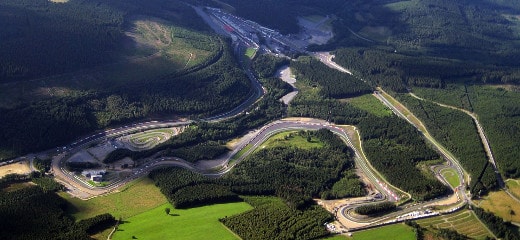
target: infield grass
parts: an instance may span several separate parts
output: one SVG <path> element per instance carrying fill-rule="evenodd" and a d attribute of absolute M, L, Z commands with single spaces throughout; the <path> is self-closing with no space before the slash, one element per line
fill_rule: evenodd
<path fill-rule="evenodd" d="M 302 149 L 322 148 L 325 144 L 315 137 L 311 137 L 311 142 L 307 141 L 307 137 L 299 135 L 298 131 L 286 131 L 284 132 L 278 133 L 272 136 L 259 147 L 259 149 L 268 148 L 273 148 L 277 147 L 290 146 Z"/>
<path fill-rule="evenodd" d="M 448 168 L 450 169 L 445 169 L 441 170 L 441 174 L 446 180 L 450 185 L 453 188 L 455 188 L 460 185 L 460 180 L 457 173 L 454 169 Z"/>
<path fill-rule="evenodd" d="M 245 202 L 234 203 L 219 204 L 188 209 L 174 209 L 171 204 L 167 203 L 159 206 L 153 209 L 127 219 L 125 221 L 114 234 L 112 239 L 116 240 L 121 239 L 133 239 L 134 236 L 137 239 L 183 239 L 187 240 L 212 239 L 238 239 L 238 237 L 218 221 L 219 218 L 235 215 L 246 211 L 253 208 Z M 165 212 L 165 208 L 173 209 L 168 216 Z"/>

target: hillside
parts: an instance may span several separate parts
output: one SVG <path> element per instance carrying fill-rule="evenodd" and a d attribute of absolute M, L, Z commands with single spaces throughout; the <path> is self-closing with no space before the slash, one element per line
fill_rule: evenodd
<path fill-rule="evenodd" d="M 152 117 L 171 116 L 205 116 L 229 110 L 247 98 L 250 90 L 250 82 L 235 60 L 228 41 L 213 35 L 191 7 L 180 1 L 71 1 L 59 4 L 43 0 L 31 1 L 3 1 L 0 5 L 0 20 L 6 25 L 0 31 L 0 85 L 0 100 L 0 138 L 6 139 L 0 143 L 0 161 L 33 151 L 46 149 L 67 143 L 83 134 L 110 126 Z"/>

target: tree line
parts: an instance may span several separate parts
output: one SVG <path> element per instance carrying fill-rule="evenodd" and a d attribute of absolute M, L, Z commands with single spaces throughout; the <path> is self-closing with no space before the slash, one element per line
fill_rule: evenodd
<path fill-rule="evenodd" d="M 472 207 L 473 211 L 480 220 L 498 237 L 502 239 L 511 240 L 516 239 L 520 239 L 520 235 L 518 227 L 513 225 L 509 222 L 505 222 L 502 218 L 496 216 L 492 213 L 485 211 L 481 208 L 477 207 Z"/>
<path fill-rule="evenodd" d="M 380 202 L 382 203 L 369 204 L 360 206 L 354 209 L 357 214 L 365 215 L 369 215 L 382 214 L 392 211 L 396 209 L 396 205 L 394 203 L 390 202 Z"/>

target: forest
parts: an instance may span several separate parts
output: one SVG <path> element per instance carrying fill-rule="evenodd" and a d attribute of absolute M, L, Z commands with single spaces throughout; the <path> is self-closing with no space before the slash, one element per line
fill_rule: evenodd
<path fill-rule="evenodd" d="M 263 55 L 257 55 L 253 60 L 252 67 L 255 71 L 257 76 L 261 78 L 268 78 L 273 77 L 278 69 L 285 65 L 289 65 L 290 61 L 288 59 L 276 57 L 271 55 L 265 54 L 261 54 Z"/>
<path fill-rule="evenodd" d="M 323 129 L 316 131 L 301 131 L 297 134 L 317 138 L 326 145 L 322 148 L 306 149 L 300 149 L 294 146 L 289 146 L 260 149 L 237 166 L 229 173 L 219 179 L 209 178 L 187 170 L 178 168 L 163 168 L 152 171 L 149 176 L 161 190 L 161 191 L 174 206 L 182 208 L 222 202 L 239 201 L 243 199 L 252 205 L 255 209 L 233 217 L 227 217 L 220 220 L 227 226 L 244 239 L 261 239 L 274 237 L 269 234 L 276 234 L 275 239 L 309 239 L 329 235 L 322 224 L 332 219 L 330 214 L 322 208 L 314 204 L 312 197 L 318 197 L 325 194 L 330 198 L 350 196 L 352 197 L 365 195 L 364 189 L 358 178 L 348 171 L 353 169 L 352 153 L 338 137 L 328 130 Z M 257 195 L 278 197 L 263 201 L 259 201 Z M 338 183 L 353 184 L 338 190 L 334 186 Z M 237 194 L 244 195 L 240 199 Z"/>
<path fill-rule="evenodd" d="M 317 85 L 321 86 L 320 95 L 326 98 L 336 98 L 334 99 L 353 97 L 372 92 L 372 88 L 364 82 L 348 74 L 343 73 L 329 67 L 317 60 L 310 57 L 301 57 L 296 61 L 292 61 L 290 66 L 299 81 L 303 81 L 309 85 Z"/>
<path fill-rule="evenodd" d="M 39 186 L 30 186 L 9 192 L 5 190 L 3 185 L 0 191 L 0 234 L 1 239 L 23 240 L 40 239 L 61 239 L 65 240 L 72 239 L 91 239 L 90 235 L 94 234 L 113 226 L 116 222 L 115 218 L 109 214 L 104 214 L 77 222 L 67 213 L 67 207 L 69 206 L 66 201 L 55 193 L 58 189 L 53 189 L 45 188 L 45 186 L 51 185 L 54 180 L 45 178 L 40 179 L 48 179 L 46 184 L 42 184 L 41 180 L 35 181 Z M 12 177 L 10 183 L 17 182 Z"/>
<path fill-rule="evenodd" d="M 242 114 L 232 119 L 215 123 L 199 122 L 192 124 L 181 134 L 153 149 L 145 151 L 137 152 L 124 149 L 118 149 L 110 153 L 103 161 L 106 162 L 114 162 L 123 158 L 128 157 L 135 159 L 149 157 L 158 152 L 165 156 L 176 156 L 191 162 L 212 159 L 223 153 L 227 150 L 222 143 L 234 137 L 237 137 L 250 129 L 257 128 L 273 120 L 278 119 L 284 116 L 286 111 L 285 106 L 278 100 L 283 96 L 293 90 L 292 86 L 278 79 L 271 77 L 267 77 L 258 79 L 267 91 L 263 98 L 248 110 L 248 114 Z M 277 70 L 276 59 L 272 58 L 266 58 L 253 64 L 268 72 L 274 73 Z"/>
<path fill-rule="evenodd" d="M 175 205 L 190 206 L 189 201 L 194 205 L 198 205 L 205 201 L 209 203 L 218 202 L 224 199 L 228 201 L 238 199 L 231 192 L 244 195 L 274 195 L 284 199 L 286 204 L 295 209 L 302 209 L 308 206 L 312 201 L 311 197 L 318 197 L 325 195 L 331 198 L 349 196 L 361 196 L 365 194 L 363 187 L 358 178 L 352 175 L 348 170 L 353 169 L 354 165 L 351 152 L 340 139 L 328 130 L 323 129 L 316 131 L 301 132 L 300 134 L 315 137 L 327 145 L 321 149 L 302 149 L 292 146 L 269 148 L 259 150 L 235 167 L 232 172 L 219 179 L 212 179 L 181 169 L 162 169 L 151 172 L 150 176 L 161 189 L 162 193 Z M 211 188 L 220 190 L 212 193 L 196 195 L 189 192 L 194 191 L 203 191 Z M 339 181 L 346 182 L 353 185 L 341 188 L 333 186 Z M 197 198 L 193 200 L 184 200 L 188 198 Z M 194 189 L 195 185 L 202 185 Z"/>
<path fill-rule="evenodd" d="M 420 171 L 417 165 L 423 161 L 439 159 L 439 155 L 428 146 L 420 133 L 411 125 L 404 120 L 392 115 L 391 117 L 375 118 L 377 117 L 368 118 L 358 124 L 363 143 L 363 147 L 368 159 L 377 171 L 379 172 L 392 184 L 411 194 L 414 200 L 422 201 L 431 199 L 449 193 L 448 187 L 444 185 L 431 175 L 426 175 Z"/>
<path fill-rule="evenodd" d="M 240 103 L 250 94 L 250 84 L 246 75 L 238 68 L 227 42 L 222 41 L 223 47 L 222 53 L 215 63 L 194 72 L 183 75 L 169 76 L 146 84 L 146 86 L 132 85 L 107 92 L 91 92 L 72 97 L 68 97 L 44 100 L 25 106 L 13 109 L 0 109 L 0 120 L 3 124 L 0 128 L 0 137 L 7 140 L 0 142 L 0 149 L 5 152 L 11 151 L 11 156 L 28 152 L 50 148 L 60 144 L 64 144 L 83 134 L 112 125 L 125 123 L 150 116 L 177 115 L 206 116 L 229 110 Z M 4 161 L 8 156 L 0 156 Z"/>
<path fill-rule="evenodd" d="M 405 121 L 395 116 L 378 117 L 344 102 L 339 101 L 328 96 L 322 96 L 321 89 L 336 88 L 335 81 L 328 81 L 310 82 L 302 81 L 297 83 L 301 93 L 291 102 L 288 111 L 289 116 L 302 117 L 311 117 L 323 119 L 339 124 L 350 124 L 358 126 L 363 142 L 363 148 L 370 162 L 390 183 L 411 194 L 414 199 L 419 201 L 426 200 L 449 193 L 449 189 L 431 175 L 425 176 L 416 166 L 423 161 L 440 159 L 439 155 L 429 147 L 416 129 Z M 311 74 L 318 76 L 327 74 L 320 71 L 320 67 Z M 349 75 L 343 73 L 331 79 L 337 80 L 341 77 Z M 297 62 L 302 65 L 313 65 L 309 62 Z M 356 79 L 360 83 L 364 83 Z"/>
<path fill-rule="evenodd" d="M 395 209 L 396 209 L 396 205 L 394 203 L 388 202 L 383 202 L 374 204 L 366 205 L 365 205 L 355 208 L 355 212 L 358 214 L 365 215 L 372 215 L 383 214 L 391 211 Z"/>
<path fill-rule="evenodd" d="M 457 107 L 471 111 L 477 114 L 479 121 L 483 127 L 491 146 L 492 151 L 498 164 L 498 168 L 506 178 L 518 178 L 520 175 L 520 164 L 517 160 L 520 156 L 520 152 L 517 150 L 520 146 L 520 112 L 517 104 L 520 100 L 520 95 L 515 85 L 475 85 L 449 84 L 444 89 L 414 88 L 413 92 L 419 96 L 429 100 Z"/>
<path fill-rule="evenodd" d="M 333 220 L 332 215 L 321 207 L 313 205 L 303 210 L 297 210 L 291 209 L 280 201 L 263 197 L 246 197 L 245 201 L 256 208 L 241 214 L 230 217 L 226 217 L 220 220 L 223 224 L 243 239 L 316 239 L 327 236 L 330 234 L 322 225 Z"/>
<path fill-rule="evenodd" d="M 494 171 L 487 163 L 487 157 L 473 120 L 469 116 L 462 112 L 455 110 L 442 107 L 430 102 L 416 99 L 408 95 L 398 95 L 401 102 L 407 106 L 426 126 L 431 135 L 442 144 L 458 158 L 463 168 L 470 174 L 471 178 L 470 188 L 475 195 L 481 191 L 484 193 L 497 187 L 497 182 Z"/>
<path fill-rule="evenodd" d="M 520 73 L 517 59 L 520 21 L 514 18 L 520 11 L 519 7 L 499 1 L 469 1 L 455 2 L 447 0 L 407 1 L 367 1 L 355 0 L 338 4 L 331 0 L 321 3 L 321 9 L 326 9 L 334 4 L 335 8 L 328 10 L 337 17 L 332 23 L 335 37 L 327 44 L 322 46 L 309 46 L 308 51 L 333 51 L 337 63 L 355 73 L 356 77 L 365 79 L 373 85 L 378 85 L 392 91 L 403 92 L 409 87 L 415 86 L 440 88 L 449 83 L 464 81 L 470 81 L 474 83 L 511 83 L 516 84 L 520 82 Z"/>
<path fill-rule="evenodd" d="M 209 32 L 208 26 L 196 15 L 191 7 L 178 0 L 165 2 L 156 0 L 147 1 L 133 0 L 125 1 L 121 0 L 109 1 L 81 1 L 73 0 L 63 4 L 56 4 L 46 0 L 8 0 L 0 2 L 0 22 L 5 23 L 0 30 L 0 56 L 0 83 L 25 80 L 59 74 L 111 63 L 119 61 L 124 54 L 124 46 L 128 44 L 128 39 L 124 34 L 124 30 L 129 23 L 127 18 L 138 14 L 167 19 L 180 27 Z"/>

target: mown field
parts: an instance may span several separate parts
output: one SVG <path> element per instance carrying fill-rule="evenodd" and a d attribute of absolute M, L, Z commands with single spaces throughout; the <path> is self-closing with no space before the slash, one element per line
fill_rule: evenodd
<path fill-rule="evenodd" d="M 429 229 L 437 229 L 442 228 L 454 230 L 461 234 L 465 235 L 472 238 L 479 239 L 485 239 L 487 236 L 492 237 L 492 235 L 487 229 L 477 218 L 470 210 L 465 210 L 454 213 L 425 219 L 418 220 L 417 222 L 421 227 Z"/>
<path fill-rule="evenodd" d="M 124 187 L 120 192 L 94 198 L 86 201 L 71 197 L 65 193 L 60 193 L 60 196 L 67 200 L 70 204 L 69 212 L 78 220 L 89 218 L 107 212 L 118 218 L 120 217 L 126 219 L 130 217 L 147 211 L 167 203 L 167 199 L 163 195 L 150 179 L 145 177 L 137 180 Z"/>
<path fill-rule="evenodd" d="M 361 231 L 353 233 L 352 237 L 346 239 L 361 240 L 377 240 L 381 239 L 396 240 L 412 240 L 416 239 L 412 228 L 404 224 L 394 224 L 378 228 Z"/>
<path fill-rule="evenodd" d="M 113 237 L 114 240 L 123 239 L 191 239 L 195 240 L 204 239 L 237 239 L 239 238 L 221 224 L 217 219 L 234 215 L 247 211 L 253 208 L 246 203 L 240 202 L 234 203 L 219 204 L 181 210 L 173 208 L 171 204 L 167 203 L 153 209 L 127 219 L 119 227 Z M 172 210 L 168 216 L 165 212 L 165 208 L 169 208 Z"/>

